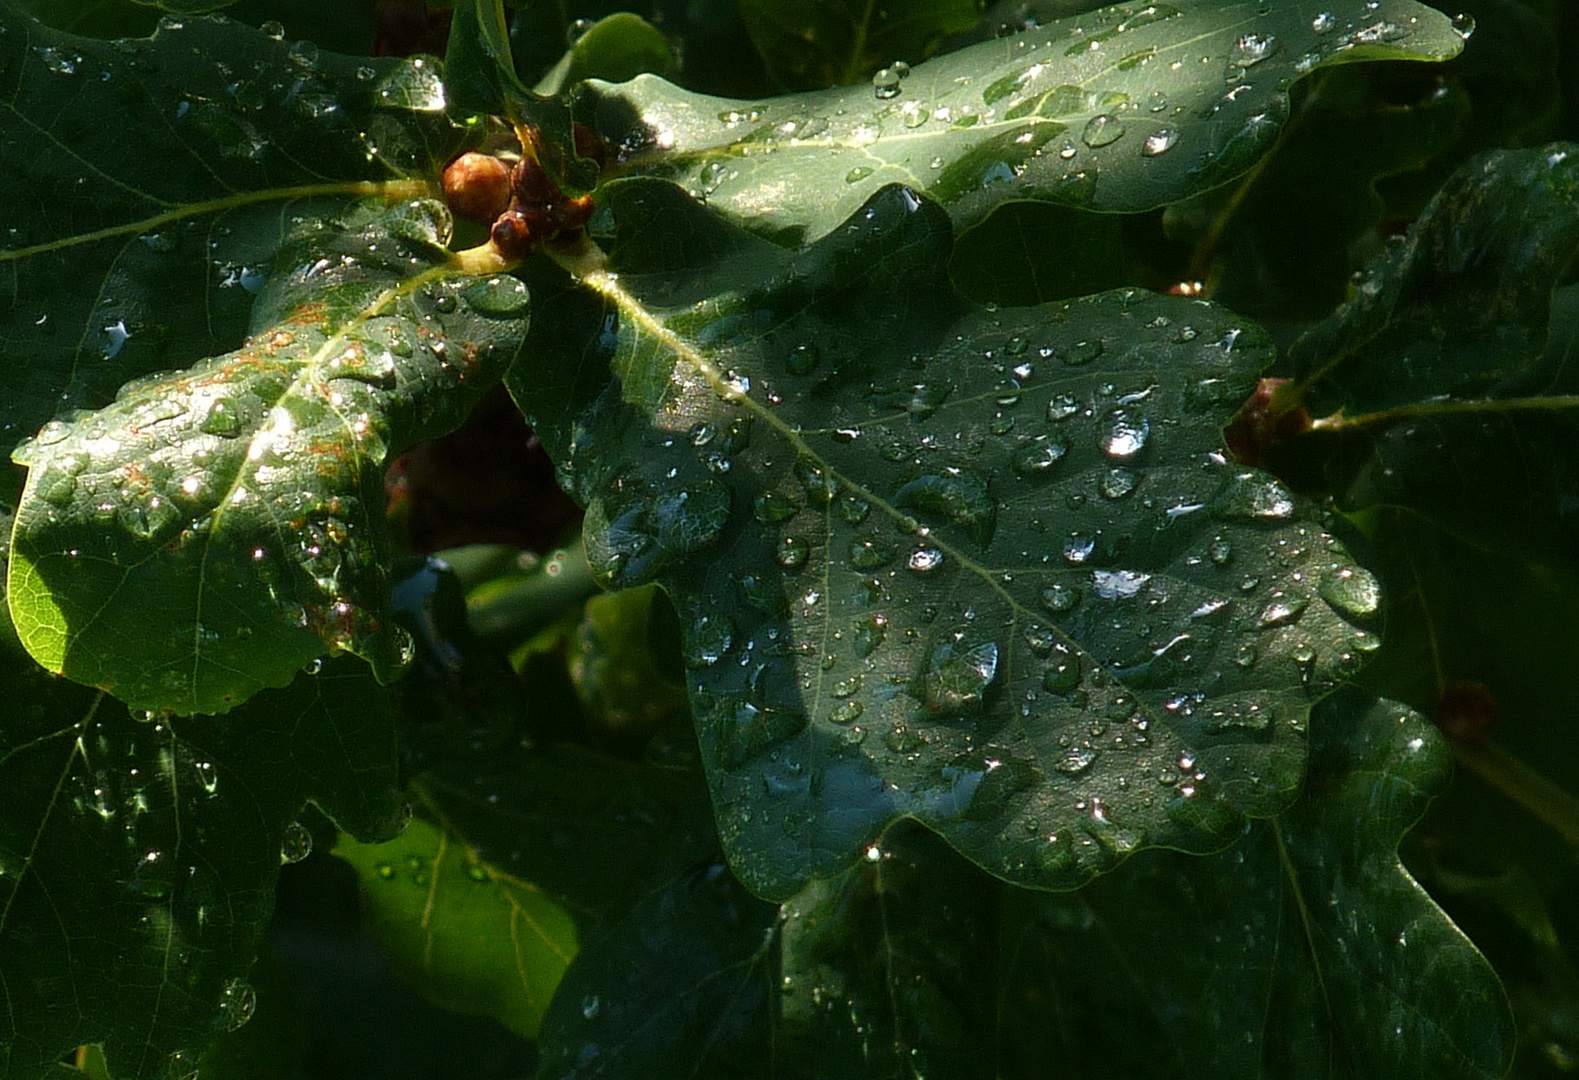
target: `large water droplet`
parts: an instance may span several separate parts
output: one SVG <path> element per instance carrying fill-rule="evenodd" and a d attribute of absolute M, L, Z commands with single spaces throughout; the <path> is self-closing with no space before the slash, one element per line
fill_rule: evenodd
<path fill-rule="evenodd" d="M 957 632 L 952 639 L 937 646 L 929 656 L 923 678 L 923 704 L 933 713 L 954 715 L 979 712 L 988 688 L 996 677 L 999 659 L 999 649 L 995 641 L 973 639 L 963 632 Z"/>
<path fill-rule="evenodd" d="M 1476 21 L 1473 15 L 1466 13 L 1459 13 L 1451 18 L 1451 27 L 1454 33 L 1464 40 L 1469 39 L 1476 29 Z"/>
<path fill-rule="evenodd" d="M 966 470 L 950 468 L 938 474 L 922 476 L 902 486 L 893 497 L 894 504 L 902 508 L 942 514 L 952 523 L 966 527 L 974 541 L 984 545 L 990 541 L 996 524 L 996 503 L 989 493 L 987 480 L 979 474 Z"/>
<path fill-rule="evenodd" d="M 1094 116 L 1087 122 L 1082 132 L 1082 140 L 1088 147 L 1099 148 L 1114 143 L 1126 133 L 1126 128 L 1118 118 L 1105 112 Z"/>
<path fill-rule="evenodd" d="M 1027 443 L 1016 454 L 1012 462 L 1012 468 L 1018 474 L 1024 476 L 1034 476 L 1046 474 L 1066 456 L 1069 446 L 1068 442 L 1062 438 L 1039 437 Z"/>
<path fill-rule="evenodd" d="M 1292 494 L 1270 475 L 1258 472 L 1243 472 L 1233 475 L 1208 507 L 1215 517 L 1230 519 L 1264 520 L 1285 520 L 1294 516 L 1295 506 Z"/>
<path fill-rule="evenodd" d="M 1142 155 L 1148 157 L 1154 157 L 1164 154 L 1174 146 L 1178 137 L 1176 132 L 1171 129 L 1164 128 L 1147 136 L 1142 146 Z"/>
<path fill-rule="evenodd" d="M 1375 577 L 1362 568 L 1345 566 L 1330 569 L 1324 574 L 1319 590 L 1321 597 L 1338 612 L 1350 618 L 1364 620 L 1375 616 L 1380 606 L 1380 587 Z"/>
<path fill-rule="evenodd" d="M 256 996 L 252 987 L 245 979 L 235 978 L 228 982 L 222 991 L 216 1026 L 226 1031 L 233 1031 L 245 1025 L 252 1017 L 256 1010 Z"/>
<path fill-rule="evenodd" d="M 1238 37 L 1230 54 L 1230 65 L 1235 68 L 1246 69 L 1266 60 L 1274 51 L 1275 37 L 1271 35 L 1262 36 L 1254 33 L 1249 33 Z"/>
<path fill-rule="evenodd" d="M 1093 583 L 1099 596 L 1108 599 L 1132 599 L 1152 579 L 1150 574 L 1127 570 L 1113 571 L 1098 570 L 1093 572 Z"/>
<path fill-rule="evenodd" d="M 517 318 L 526 314 L 529 306 L 529 297 L 526 285 L 517 278 L 505 274 L 473 282 L 462 291 L 462 297 L 473 310 L 487 316 L 502 318 Z"/>
<path fill-rule="evenodd" d="M 727 617 L 721 615 L 701 613 L 691 620 L 683 639 L 683 654 L 686 665 L 694 669 L 710 666 L 718 661 L 731 647 L 734 631 L 733 625 Z"/>
<path fill-rule="evenodd" d="M 1042 604 L 1047 611 L 1053 614 L 1061 614 L 1072 610 L 1082 600 L 1082 592 L 1079 588 L 1060 583 L 1056 583 L 1042 591 Z"/>
<path fill-rule="evenodd" d="M 1145 450 L 1150 432 L 1149 422 L 1145 417 L 1135 416 L 1124 410 L 1115 410 L 1110 416 L 1105 429 L 1099 436 L 1099 447 L 1106 456 L 1117 461 L 1129 461 Z"/>
<path fill-rule="evenodd" d="M 886 67 L 879 70 L 872 76 L 871 83 L 876 98 L 880 100 L 887 100 L 900 96 L 902 75 L 891 67 Z"/>
<path fill-rule="evenodd" d="M 1329 33 L 1336 27 L 1337 21 L 1332 12 L 1322 12 L 1313 18 L 1311 25 L 1312 31 L 1319 35 Z"/>

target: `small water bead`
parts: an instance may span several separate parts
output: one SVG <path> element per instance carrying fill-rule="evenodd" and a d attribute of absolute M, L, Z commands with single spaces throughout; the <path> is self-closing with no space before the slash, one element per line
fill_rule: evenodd
<path fill-rule="evenodd" d="M 927 669 L 924 676 L 924 704 L 933 713 L 956 714 L 979 711 L 986 692 L 996 677 L 999 661 L 998 645 L 992 641 L 973 641 L 961 632 L 955 634 L 952 640 L 936 647 L 929 656 Z"/>
<path fill-rule="evenodd" d="M 1065 560 L 1073 564 L 1081 564 L 1087 561 L 1095 548 L 1095 540 L 1078 534 L 1073 534 L 1064 541 L 1062 548 L 1062 553 Z"/>
<path fill-rule="evenodd" d="M 1080 603 L 1083 594 L 1081 589 L 1061 583 L 1056 583 L 1042 591 L 1041 597 L 1042 605 L 1050 614 L 1061 614 L 1070 611 Z"/>
<path fill-rule="evenodd" d="M 1012 470 L 1021 476 L 1034 476 L 1044 474 L 1059 463 L 1068 453 L 1068 444 L 1066 440 L 1041 437 L 1030 442 L 1017 452 L 1011 463 Z"/>
<path fill-rule="evenodd" d="M 925 573 L 933 571 L 942 565 L 945 557 L 941 551 L 931 548 L 921 548 L 912 552 L 907 561 L 908 569 L 920 573 Z"/>
<path fill-rule="evenodd" d="M 225 1031 L 234 1031 L 245 1025 L 253 1016 L 256 1010 L 256 994 L 251 985 L 244 979 L 238 978 L 229 981 L 222 992 L 219 1007 L 219 1014 L 215 1025 Z"/>
<path fill-rule="evenodd" d="M 1318 590 L 1322 598 L 1339 613 L 1354 619 L 1367 619 L 1375 616 L 1379 609 L 1381 600 L 1380 586 L 1375 577 L 1361 567 L 1338 567 L 1325 573 Z"/>
<path fill-rule="evenodd" d="M 1240 645 L 1235 658 L 1235 662 L 1239 667 L 1247 669 L 1254 666 L 1259 657 L 1259 650 L 1255 643 L 1247 643 Z"/>
<path fill-rule="evenodd" d="M 902 76 L 893 67 L 887 67 L 879 70 L 872 76 L 871 83 L 875 97 L 879 100 L 888 100 L 900 96 Z"/>
<path fill-rule="evenodd" d="M 567 26 L 565 36 L 567 46 L 574 47 L 596 24 L 593 19 L 583 17 L 571 20 Z"/>
<path fill-rule="evenodd" d="M 1052 693 L 1066 695 L 1076 690 L 1081 680 L 1081 666 L 1079 657 L 1069 653 L 1065 653 L 1052 663 L 1044 673 L 1042 683 L 1044 689 Z"/>
<path fill-rule="evenodd" d="M 1319 35 L 1330 33 L 1337 25 L 1336 17 L 1330 12 L 1322 12 L 1313 18 L 1311 25 L 1312 31 Z"/>
<path fill-rule="evenodd" d="M 280 861 L 283 866 L 303 862 L 313 851 L 313 840 L 311 832 L 298 821 L 291 821 L 285 828 L 282 840 Z"/>
<path fill-rule="evenodd" d="M 806 540 L 799 537 L 791 536 L 782 539 L 775 552 L 775 560 L 782 566 L 786 568 L 795 568 L 805 564 L 809 554 L 809 545 Z"/>
<path fill-rule="evenodd" d="M 274 20 L 270 20 L 262 23 L 259 29 L 267 38 L 277 41 L 283 40 L 285 33 L 285 27 L 279 22 Z"/>
<path fill-rule="evenodd" d="M 1466 13 L 1460 13 L 1453 16 L 1451 20 L 1451 28 L 1461 39 L 1468 40 L 1476 30 L 1476 21 L 1473 15 Z"/>
<path fill-rule="evenodd" d="M 1114 500 L 1124 498 L 1135 491 L 1139 478 L 1134 471 L 1122 468 L 1114 468 L 1105 473 L 1099 481 L 1099 490 L 1103 497 Z"/>
<path fill-rule="evenodd" d="M 1098 445 L 1104 454 L 1115 461 L 1127 461 L 1139 455 L 1146 448 L 1150 432 L 1150 422 L 1144 417 L 1137 417 L 1123 410 L 1116 410 L 1111 415 L 1105 431 L 1101 434 Z"/>
<path fill-rule="evenodd" d="M 1061 422 L 1070 418 L 1080 412 L 1080 405 L 1071 394 L 1059 394 L 1050 399 L 1047 408 L 1047 419 L 1051 422 Z"/>
<path fill-rule="evenodd" d="M 1060 358 L 1063 364 L 1070 366 L 1083 366 L 1092 362 L 1102 355 L 1105 349 L 1104 342 L 1098 338 L 1077 341 L 1061 350 Z"/>
<path fill-rule="evenodd" d="M 1036 656 L 1044 658 L 1051 654 L 1057 642 L 1057 635 L 1048 627 L 1033 623 L 1026 627 L 1024 635 L 1027 646 Z"/>
<path fill-rule="evenodd" d="M 1230 63 L 1233 68 L 1246 69 L 1260 63 L 1274 53 L 1275 36 L 1271 35 L 1261 36 L 1250 32 L 1238 38 L 1230 55 Z"/>
<path fill-rule="evenodd" d="M 1165 153 L 1173 147 L 1177 140 L 1177 133 L 1171 129 L 1164 128 L 1146 137 L 1142 147 L 1142 155 L 1148 157 L 1155 157 Z"/>
<path fill-rule="evenodd" d="M 1228 540 L 1220 536 L 1214 538 L 1209 545 L 1208 554 L 1211 561 L 1217 565 L 1224 565 L 1232 558 L 1232 546 Z"/>

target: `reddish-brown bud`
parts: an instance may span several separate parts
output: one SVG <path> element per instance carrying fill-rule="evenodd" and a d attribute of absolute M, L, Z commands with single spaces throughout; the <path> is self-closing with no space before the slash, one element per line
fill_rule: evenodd
<path fill-rule="evenodd" d="M 513 261 L 526 258 L 537 251 L 537 241 L 527 216 L 513 206 L 494 221 L 490 235 L 495 248 L 503 258 Z"/>
<path fill-rule="evenodd" d="M 1303 406 L 1296 404 L 1290 406 L 1277 402 L 1276 391 L 1291 381 L 1286 379 L 1262 379 L 1252 395 L 1224 429 L 1225 440 L 1231 453 L 1242 464 L 1255 465 L 1273 445 L 1291 440 L 1311 428 L 1311 419 Z"/>
<path fill-rule="evenodd" d="M 508 208 L 511 194 L 511 169 L 497 157 L 469 151 L 456 159 L 443 172 L 443 186 L 448 206 L 455 216 L 482 224 L 489 224 Z"/>
<path fill-rule="evenodd" d="M 573 126 L 574 148 L 577 156 L 594 161 L 601 172 L 607 162 L 607 146 L 601 138 L 588 128 L 576 122 Z"/>
<path fill-rule="evenodd" d="M 1453 681 L 1446 686 L 1438 703 L 1436 721 L 1440 730 L 1452 740 L 1466 742 L 1478 742 L 1484 739 L 1497 719 L 1498 709 L 1496 700 L 1488 687 L 1480 683 L 1468 681 Z"/>

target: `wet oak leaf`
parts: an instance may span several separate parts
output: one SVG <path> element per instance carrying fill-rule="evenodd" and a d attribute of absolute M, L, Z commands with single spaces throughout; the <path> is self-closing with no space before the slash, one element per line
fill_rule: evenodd
<path fill-rule="evenodd" d="M 7 0 L 0 5 L 0 255 L 0 352 L 8 358 L 7 393 L 0 398 L 0 447 L 7 451 L 63 411 L 101 406 L 128 379 L 185 365 L 236 348 L 248 334 L 252 306 L 271 274 L 278 245 L 302 219 L 327 216 L 372 193 L 397 198 L 421 194 L 467 136 L 447 118 L 439 65 L 432 60 L 339 56 L 308 42 L 289 41 L 217 16 L 168 17 L 151 38 L 109 41 L 69 34 L 38 23 Z M 16 499 L 13 472 L 0 481 L 0 497 Z"/>
<path fill-rule="evenodd" d="M 450 268 L 448 211 L 429 199 L 388 207 L 365 203 L 338 220 L 308 219 L 282 245 L 277 271 L 258 298 L 250 343 L 188 369 L 127 384 L 109 407 L 49 424 L 13 456 L 30 469 L 13 532 L 8 601 L 21 638 L 35 660 L 75 680 L 109 690 L 137 710 L 222 713 L 265 687 L 285 685 L 304 664 L 341 649 L 364 657 L 383 681 L 397 675 L 410 640 L 390 619 L 383 466 L 404 447 L 452 428 L 512 360 L 527 326 L 527 288 L 513 276 L 469 277 Z"/>
<path fill-rule="evenodd" d="M 585 534 L 592 571 L 611 588 L 658 580 L 681 616 L 693 711 L 727 853 L 748 887 L 776 898 L 843 867 L 893 818 L 915 816 L 992 873 L 1029 886 L 1071 888 L 1143 845 L 1209 850 L 1228 842 L 1244 814 L 1276 813 L 1298 787 L 1308 706 L 1375 648 L 1376 583 L 1273 477 L 1228 462 L 1219 431 L 1272 354 L 1260 329 L 1210 305 L 1133 290 L 995 314 L 962 302 L 946 280 L 951 225 L 941 208 L 896 185 L 877 194 L 845 228 L 795 256 L 717 223 L 670 185 L 644 180 L 610 187 L 605 204 L 616 223 L 609 269 L 584 271 L 608 307 L 560 297 L 537 310 L 531 353 L 507 380 L 587 512 Z"/>
<path fill-rule="evenodd" d="M 281 690 L 268 690 L 222 719 L 138 718 L 102 692 L 50 676 L 23 654 L 2 650 L 0 668 L 9 701 L 0 719 L 0 1075 L 17 1080 L 55 1076 L 61 1058 L 83 1044 L 102 1044 L 114 1077 L 153 1080 L 189 1074 L 215 1038 L 247 1021 L 253 1005 L 247 976 L 272 912 L 275 883 L 282 863 L 306 857 L 311 838 L 295 818 L 311 800 L 348 832 L 371 842 L 398 834 L 407 812 L 397 787 L 395 740 L 388 695 L 357 660 L 339 660 Z"/>
<path fill-rule="evenodd" d="M 1400 862 L 1397 843 L 1451 779 L 1452 753 L 1428 719 L 1400 704 L 1350 689 L 1330 695 L 1313 710 L 1310 778 L 1299 802 L 1274 820 L 1253 823 L 1235 847 L 1202 859 L 1161 852 L 1144 854 L 1076 895 L 1009 898 L 1018 945 L 1003 984 L 1006 1071 L 1024 1075 L 1054 1055 L 1078 1075 L 1198 1076 L 1357 1077 L 1484 1080 L 1507 1075 L 1515 1044 L 1513 1019 L 1492 967 Z"/>
<path fill-rule="evenodd" d="M 903 183 L 945 205 L 958 226 L 974 224 L 1007 198 L 1037 199 L 1100 211 L 1143 211 L 1216 186 L 1247 170 L 1274 142 L 1288 117 L 1290 85 L 1323 65 L 1369 60 L 1444 60 L 1458 53 L 1463 40 L 1446 15 L 1409 0 L 1382 0 L 1337 13 L 1329 3 L 1181 0 L 1173 4 L 1120 5 L 1047 23 L 1011 37 L 973 45 L 916 65 L 904 77 L 892 67 L 879 71 L 870 84 L 750 101 L 696 95 L 650 75 L 616 85 L 588 81 L 577 103 L 577 116 L 619 151 L 616 169 L 673 180 L 738 225 L 789 243 L 815 241 L 834 229 L 885 184 Z"/>

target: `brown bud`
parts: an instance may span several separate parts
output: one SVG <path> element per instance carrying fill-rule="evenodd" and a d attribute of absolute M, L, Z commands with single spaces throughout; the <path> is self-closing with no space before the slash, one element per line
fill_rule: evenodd
<path fill-rule="evenodd" d="M 551 220 L 555 232 L 582 230 L 590 218 L 593 210 L 593 202 L 590 196 L 564 197 L 551 207 Z"/>
<path fill-rule="evenodd" d="M 443 186 L 448 206 L 457 217 L 483 224 L 492 222 L 509 207 L 511 188 L 511 170 L 499 157 L 469 151 L 456 159 L 443 172 Z"/>
<path fill-rule="evenodd" d="M 490 235 L 495 248 L 503 258 L 513 261 L 526 258 L 536 252 L 538 244 L 527 216 L 513 205 L 493 222 Z"/>
<path fill-rule="evenodd" d="M 516 165 L 511 174 L 511 184 L 516 200 L 524 211 L 530 214 L 539 214 L 544 206 L 551 204 L 562 197 L 561 192 L 537 160 L 525 156 Z"/>
<path fill-rule="evenodd" d="M 1467 742 L 1478 742 L 1484 739 L 1497 718 L 1498 710 L 1496 699 L 1488 687 L 1481 683 L 1469 681 L 1453 681 L 1446 686 L 1438 703 L 1436 721 L 1438 726 L 1450 739 Z"/>
<path fill-rule="evenodd" d="M 1276 401 L 1276 392 L 1291 380 L 1269 378 L 1260 380 L 1255 391 L 1224 429 L 1224 435 L 1228 448 L 1238 462 L 1255 466 L 1273 445 L 1291 440 L 1311 428 L 1311 420 L 1306 410 L 1298 404 L 1287 406 Z"/>
<path fill-rule="evenodd" d="M 597 164 L 600 171 L 605 167 L 607 160 L 607 147 L 603 140 L 587 127 L 576 122 L 573 126 L 574 148 L 577 156 L 591 160 Z"/>

